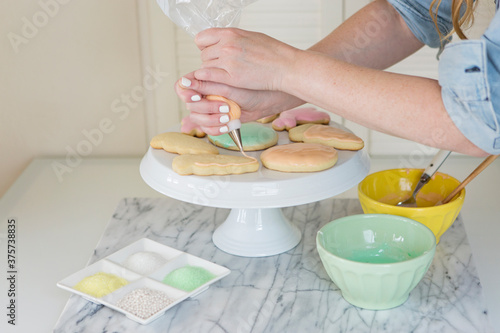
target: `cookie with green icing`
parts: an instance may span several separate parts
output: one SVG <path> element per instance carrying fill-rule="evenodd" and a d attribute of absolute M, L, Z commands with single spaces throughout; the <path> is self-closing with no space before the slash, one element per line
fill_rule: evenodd
<path fill-rule="evenodd" d="M 240 129 L 244 151 L 253 151 L 266 149 L 277 144 L 278 140 L 278 135 L 276 131 L 271 128 L 258 123 L 252 122 L 254 123 L 244 123 Z M 235 143 L 227 133 L 222 135 L 214 136 L 208 136 L 209 141 L 219 147 L 231 150 L 239 150 Z"/>

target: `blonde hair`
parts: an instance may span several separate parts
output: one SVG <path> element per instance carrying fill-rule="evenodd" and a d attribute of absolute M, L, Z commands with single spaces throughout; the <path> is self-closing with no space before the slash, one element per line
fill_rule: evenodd
<path fill-rule="evenodd" d="M 474 19 L 474 13 L 475 5 L 478 1 L 470 0 L 452 0 L 452 16 L 453 30 L 446 35 L 444 37 L 439 29 L 437 21 L 438 19 L 438 11 L 442 0 L 433 0 L 429 9 L 429 12 L 438 32 L 441 39 L 442 40 L 448 39 L 453 33 L 456 33 L 460 39 L 467 39 L 466 35 L 464 34 L 463 30 L 471 27 L 473 23 Z M 465 12 L 461 17 L 461 9 L 465 4 Z"/>

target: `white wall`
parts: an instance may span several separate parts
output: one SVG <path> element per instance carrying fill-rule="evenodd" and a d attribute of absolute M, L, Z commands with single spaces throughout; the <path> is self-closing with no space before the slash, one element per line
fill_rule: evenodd
<path fill-rule="evenodd" d="M 67 164 L 54 173 L 55 177 L 63 179 L 77 169 L 79 158 L 86 155 L 95 156 L 119 156 L 142 155 L 149 142 L 144 92 L 151 96 L 150 91 L 167 86 L 172 87 L 174 75 L 153 64 L 147 64 L 141 56 L 139 16 L 137 0 L 41 0 L 37 1 L 19 0 L 2 0 L 0 4 L 0 62 L 1 66 L 0 85 L 0 153 L 2 160 L 0 167 L 0 196 L 35 156 L 72 155 Z"/>

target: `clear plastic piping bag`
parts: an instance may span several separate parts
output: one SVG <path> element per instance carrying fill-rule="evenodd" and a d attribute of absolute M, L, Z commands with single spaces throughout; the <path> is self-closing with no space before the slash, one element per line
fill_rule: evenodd
<path fill-rule="evenodd" d="M 258 0 L 157 0 L 157 2 L 165 14 L 178 26 L 194 37 L 199 32 L 208 28 L 215 27 L 233 27 L 237 26 L 239 21 L 242 8 Z"/>

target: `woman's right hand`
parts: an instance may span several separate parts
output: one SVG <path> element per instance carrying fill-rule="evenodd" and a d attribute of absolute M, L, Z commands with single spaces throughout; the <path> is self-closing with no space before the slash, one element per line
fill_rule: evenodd
<path fill-rule="evenodd" d="M 227 116 L 229 109 L 228 105 L 221 101 L 209 101 L 203 97 L 207 95 L 217 95 L 222 96 L 233 101 L 239 105 L 241 109 L 241 121 L 246 122 L 255 120 L 278 113 L 303 104 L 303 101 L 293 96 L 281 92 L 275 91 L 252 90 L 237 88 L 218 83 L 196 80 L 193 73 L 189 73 L 178 80 L 175 86 L 175 90 L 180 99 L 186 103 L 187 109 L 191 112 L 190 117 L 193 122 L 199 125 L 204 132 L 210 135 L 219 135 L 227 132 L 227 126 L 225 125 L 229 120 Z"/>

